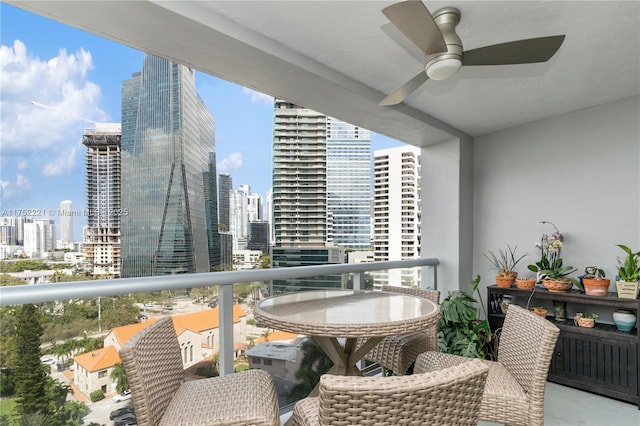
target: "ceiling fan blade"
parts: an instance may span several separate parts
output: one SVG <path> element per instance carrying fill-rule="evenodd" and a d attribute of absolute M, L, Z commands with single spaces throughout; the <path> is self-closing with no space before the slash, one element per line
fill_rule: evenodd
<path fill-rule="evenodd" d="M 419 87 L 429 79 L 427 75 L 423 70 L 421 72 L 392 93 L 383 99 L 378 105 L 385 106 L 389 106 L 398 104 L 404 101 L 405 98 Z"/>
<path fill-rule="evenodd" d="M 463 66 L 488 65 L 498 65 L 521 64 L 544 62 L 550 59 L 555 54 L 562 44 L 566 35 L 552 36 L 528 39 L 487 46 L 463 52 Z"/>
<path fill-rule="evenodd" d="M 389 20 L 396 27 L 410 40 L 419 48 L 428 55 L 439 52 L 447 51 L 447 47 L 441 32 L 434 20 L 431 14 L 422 2 L 413 0 L 397 3 L 384 8 L 382 12 Z"/>

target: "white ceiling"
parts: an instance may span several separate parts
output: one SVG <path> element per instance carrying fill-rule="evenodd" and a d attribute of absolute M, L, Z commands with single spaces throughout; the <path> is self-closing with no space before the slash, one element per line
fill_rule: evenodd
<path fill-rule="evenodd" d="M 379 100 L 422 70 L 424 62 L 419 50 L 388 22 L 380 10 L 395 1 L 214 1 L 46 2 L 9 0 L 11 4 L 96 33 L 139 49 L 162 55 L 242 85 L 284 98 L 384 134 L 418 145 L 428 145 L 458 136 L 479 136 L 502 129 L 639 94 L 640 90 L 640 1 L 603 1 L 589 2 L 567 1 L 476 1 L 424 2 L 431 12 L 445 6 L 456 6 L 463 16 L 457 29 L 466 50 L 493 44 L 534 37 L 565 34 L 566 38 L 558 53 L 548 62 L 539 64 L 464 68 L 448 81 L 428 81 L 400 105 L 393 107 L 378 107 Z"/>

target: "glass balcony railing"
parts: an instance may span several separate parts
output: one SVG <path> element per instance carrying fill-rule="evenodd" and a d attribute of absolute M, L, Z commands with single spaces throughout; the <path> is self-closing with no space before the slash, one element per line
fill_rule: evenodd
<path fill-rule="evenodd" d="M 270 288 L 271 294 L 285 292 L 287 279 L 293 283 L 302 282 L 306 279 L 320 283 L 326 281 L 324 277 L 341 276 L 340 285 L 346 288 L 360 289 L 371 288 L 371 276 L 397 269 L 403 270 L 420 268 L 419 274 L 411 275 L 420 277 L 420 282 L 412 282 L 412 285 L 424 288 L 437 288 L 437 267 L 440 262 L 436 259 L 421 258 L 410 260 L 364 263 L 323 265 L 192 274 L 100 280 L 0 287 L 0 306 L 4 306 L 125 295 L 140 293 L 189 289 L 218 286 L 220 369 L 220 374 L 231 374 L 234 368 L 233 284 L 262 282 Z M 274 283 L 280 284 L 276 290 Z M 407 284 L 398 282 L 397 285 Z"/>

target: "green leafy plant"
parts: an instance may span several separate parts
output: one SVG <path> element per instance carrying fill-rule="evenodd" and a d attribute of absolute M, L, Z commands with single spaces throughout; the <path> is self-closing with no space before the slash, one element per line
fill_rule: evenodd
<path fill-rule="evenodd" d="M 617 259 L 618 265 L 618 273 L 620 280 L 628 282 L 636 282 L 640 280 L 640 251 L 634 253 L 630 248 L 626 246 L 621 244 L 616 244 L 627 254 L 624 262 L 619 258 Z"/>
<path fill-rule="evenodd" d="M 528 255 L 527 253 L 517 257 L 516 255 L 517 245 L 512 249 L 508 244 L 506 250 L 499 249 L 498 255 L 489 250 L 487 253 L 483 253 L 483 256 L 494 266 L 490 269 L 497 271 L 499 275 L 507 275 L 515 270 L 515 268 L 522 259 Z"/>
<path fill-rule="evenodd" d="M 584 273 L 583 278 L 600 279 L 601 279 L 605 278 L 606 274 L 604 270 L 599 268 L 596 266 L 589 266 L 585 268 L 585 272 Z"/>
<path fill-rule="evenodd" d="M 450 293 L 442 302 L 440 306 L 441 316 L 438 326 L 438 350 L 441 352 L 459 355 L 471 358 L 492 358 L 493 354 L 492 344 L 494 340 L 487 319 L 482 320 L 478 318 L 477 300 L 468 293 L 461 291 L 455 291 Z M 480 282 L 479 274 L 473 282 L 473 293 L 477 292 L 480 299 L 480 305 L 484 309 L 478 286 Z"/>
<path fill-rule="evenodd" d="M 578 317 L 587 319 L 591 319 L 598 320 L 599 317 L 598 314 L 592 313 L 594 314 L 587 314 L 579 312 L 578 312 L 575 314 L 577 318 Z"/>
<path fill-rule="evenodd" d="M 564 236 L 553 223 L 546 221 L 542 221 L 541 224 L 549 224 L 554 227 L 555 232 L 551 234 L 543 234 L 540 241 L 536 246 L 541 252 L 541 259 L 533 265 L 526 266 L 530 271 L 535 272 L 537 281 L 540 282 L 544 279 L 561 280 L 569 281 L 581 290 L 585 290 L 578 280 L 568 276 L 577 271 L 577 268 L 564 265 L 561 256 L 561 251 L 563 246 Z"/>

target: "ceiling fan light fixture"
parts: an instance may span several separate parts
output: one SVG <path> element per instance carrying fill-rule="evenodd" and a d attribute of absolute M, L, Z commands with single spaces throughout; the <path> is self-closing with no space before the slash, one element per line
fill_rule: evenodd
<path fill-rule="evenodd" d="M 447 58 L 443 59 L 429 63 L 426 68 L 426 73 L 430 79 L 435 80 L 445 80 L 449 78 L 457 72 L 461 68 L 462 64 L 461 60 L 457 58 Z"/>

